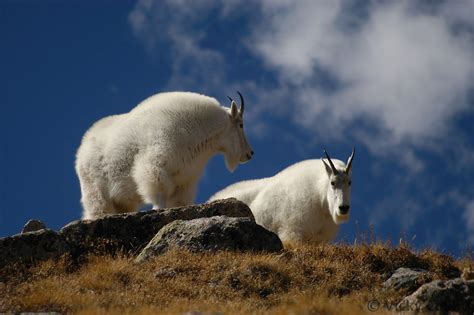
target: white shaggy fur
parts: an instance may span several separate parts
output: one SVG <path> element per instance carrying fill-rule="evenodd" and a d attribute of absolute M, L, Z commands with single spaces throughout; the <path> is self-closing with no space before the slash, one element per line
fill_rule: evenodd
<path fill-rule="evenodd" d="M 347 221 L 349 217 L 351 170 L 353 153 L 349 159 L 347 167 L 345 163 L 339 160 L 332 160 L 333 164 L 337 170 L 335 173 L 327 163 L 331 160 L 306 160 L 290 166 L 272 177 L 236 183 L 213 195 L 210 200 L 222 199 L 232 197 L 239 199 L 250 207 L 257 223 L 278 235 L 283 242 L 293 244 L 310 243 L 325 243 L 335 239 L 340 223 Z"/>
<path fill-rule="evenodd" d="M 221 107 L 215 98 L 188 92 L 171 92 L 158 94 L 148 98 L 128 113 L 106 117 L 95 123 L 86 133 L 78 150 L 76 160 L 76 171 L 80 181 L 84 219 L 92 219 L 108 214 L 137 211 L 144 203 L 152 204 L 154 208 L 169 207 L 191 204 L 194 200 L 197 182 L 210 158 L 217 153 L 224 153 L 227 168 L 232 171 L 241 163 L 248 161 L 254 154 L 243 133 L 243 108 L 239 110 L 233 100 L 230 108 Z"/>

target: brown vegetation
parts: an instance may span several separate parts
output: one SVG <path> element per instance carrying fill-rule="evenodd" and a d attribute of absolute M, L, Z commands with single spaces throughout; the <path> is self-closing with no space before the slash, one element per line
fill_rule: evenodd
<path fill-rule="evenodd" d="M 381 284 L 398 267 L 414 267 L 428 269 L 433 279 L 444 279 L 460 276 L 460 270 L 473 267 L 470 259 L 458 260 L 429 250 L 416 254 L 404 246 L 394 247 L 382 244 L 352 246 L 342 245 L 312 246 L 284 251 L 278 254 L 255 254 L 230 252 L 210 253 L 194 253 L 179 251 L 168 252 L 149 262 L 137 264 L 129 257 L 91 256 L 85 261 L 79 262 L 64 258 L 58 261 L 47 261 L 32 267 L 10 266 L 0 271 L 0 312 L 51 311 L 85 313 L 182 313 L 192 311 L 233 314 L 263 313 L 280 314 L 348 314 L 371 313 L 367 307 L 368 301 L 377 300 L 380 305 L 379 314 L 402 299 L 406 292 L 381 289 Z"/>

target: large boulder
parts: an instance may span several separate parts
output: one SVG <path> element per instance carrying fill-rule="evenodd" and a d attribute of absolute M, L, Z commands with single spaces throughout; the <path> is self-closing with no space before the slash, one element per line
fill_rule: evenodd
<path fill-rule="evenodd" d="M 135 255 L 150 241 L 163 226 L 175 220 L 188 220 L 203 217 L 210 217 L 218 215 L 225 215 L 235 217 L 247 217 L 250 221 L 254 220 L 251 210 L 243 202 L 233 199 L 220 200 L 209 203 L 157 210 L 114 215 L 110 215 L 96 220 L 89 220 L 75 221 L 62 228 L 59 233 L 45 228 L 41 221 L 32 220 L 27 223 L 21 234 L 8 237 L 0 238 L 0 268 L 12 263 L 26 263 L 56 258 L 68 253 L 73 259 L 91 253 L 102 255 L 107 254 L 126 253 Z"/>
<path fill-rule="evenodd" d="M 382 284 L 384 288 L 391 288 L 397 290 L 403 289 L 411 293 L 413 292 L 423 284 L 432 280 L 432 279 L 429 275 L 427 270 L 420 269 L 402 268 L 397 269 L 391 276 L 391 277 Z"/>
<path fill-rule="evenodd" d="M 209 251 L 224 250 L 277 252 L 283 249 L 283 245 L 277 235 L 269 231 L 257 224 L 251 218 L 233 218 L 225 216 L 217 216 L 209 218 L 200 218 L 187 221 L 179 220 L 173 222 L 162 228 L 136 258 L 137 262 L 145 261 L 168 250 L 175 248 L 186 249 L 192 251 Z"/>
<path fill-rule="evenodd" d="M 47 229 L 40 229 L 42 230 L 15 235 L 8 237 L 0 238 L 0 268 L 2 268 L 8 264 L 20 262 L 21 263 L 30 263 L 36 261 L 57 258 L 69 252 L 70 246 L 63 237 L 54 231 Z"/>
<path fill-rule="evenodd" d="M 172 208 L 114 215 L 110 215 L 94 220 L 87 220 L 75 221 L 62 228 L 59 233 L 73 246 L 74 256 L 80 255 L 84 253 L 109 254 L 114 254 L 118 252 L 135 254 L 141 250 L 156 234 L 165 225 L 176 220 L 189 220 L 197 218 L 224 215 L 232 217 L 249 217 L 251 221 L 255 220 L 248 206 L 232 197 L 231 199 L 219 200 L 209 203 Z"/>
<path fill-rule="evenodd" d="M 397 310 L 401 311 L 424 312 L 440 312 L 444 313 L 451 312 L 458 312 L 462 314 L 474 314 L 474 280 L 464 281 L 458 277 L 457 279 L 447 280 L 435 280 L 422 286 L 412 294 L 404 298 L 397 306 Z"/>

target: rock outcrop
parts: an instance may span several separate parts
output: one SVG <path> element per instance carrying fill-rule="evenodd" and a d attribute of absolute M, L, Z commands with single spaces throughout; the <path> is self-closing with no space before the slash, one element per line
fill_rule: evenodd
<path fill-rule="evenodd" d="M 96 220 L 81 220 L 72 222 L 61 229 L 58 233 L 48 229 L 44 229 L 41 224 L 33 223 L 27 224 L 24 229 L 25 233 L 3 238 L 0 238 L 0 268 L 8 264 L 18 262 L 33 262 L 58 257 L 67 253 L 74 257 L 79 257 L 90 253 L 99 254 L 107 254 L 126 253 L 134 255 L 140 252 L 162 227 L 176 220 L 189 220 L 198 218 L 225 215 L 231 217 L 245 217 L 254 222 L 252 213 L 248 206 L 237 200 L 232 198 L 203 204 L 172 208 L 106 216 Z M 42 228 L 38 231 L 26 232 L 38 228 Z"/>
<path fill-rule="evenodd" d="M 455 312 L 462 314 L 474 314 L 474 280 L 464 281 L 460 278 L 449 280 L 436 280 L 423 285 L 412 294 L 403 299 L 397 306 L 397 310 L 402 311 L 422 312 L 423 313 L 429 312 L 433 313 L 436 312 L 440 313 Z"/>
<path fill-rule="evenodd" d="M 22 234 L 25 233 L 37 231 L 44 229 L 46 229 L 46 227 L 43 222 L 39 220 L 31 219 L 26 223 L 21 232 Z"/>
<path fill-rule="evenodd" d="M 249 217 L 254 220 L 251 210 L 244 203 L 232 198 L 203 204 L 172 208 L 106 216 L 95 220 L 84 220 L 72 222 L 61 229 L 59 233 L 70 243 L 74 246 L 75 255 L 79 255 L 86 252 L 114 254 L 118 252 L 134 254 L 139 252 L 156 234 L 165 225 L 176 220 L 189 220 L 197 218 L 208 217 L 222 215 L 233 217 Z"/>
<path fill-rule="evenodd" d="M 404 289 L 410 293 L 412 293 L 423 284 L 432 280 L 427 271 L 422 269 L 398 268 L 392 275 L 390 278 L 383 283 L 383 287 L 388 288 L 392 288 L 396 290 Z"/>
<path fill-rule="evenodd" d="M 40 229 L 42 230 L 27 233 L 14 235 L 9 237 L 0 238 L 0 268 L 12 263 L 30 263 L 34 261 L 39 261 L 53 258 L 57 258 L 69 252 L 71 248 L 64 238 L 54 231 L 47 229 Z"/>
<path fill-rule="evenodd" d="M 173 222 L 163 227 L 136 258 L 137 262 L 145 261 L 170 249 L 179 248 L 196 251 L 237 250 L 237 251 L 274 252 L 282 250 L 283 246 L 278 236 L 259 225 L 249 218 L 232 218 L 225 216 L 217 216 L 209 218 L 200 218 L 187 221 L 179 220 Z"/>

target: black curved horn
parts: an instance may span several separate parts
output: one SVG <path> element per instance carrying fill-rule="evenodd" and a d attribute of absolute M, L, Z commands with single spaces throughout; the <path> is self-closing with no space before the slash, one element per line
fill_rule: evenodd
<path fill-rule="evenodd" d="M 328 159 L 329 163 L 334 174 L 335 175 L 339 174 L 338 173 L 338 172 L 329 156 L 325 148 L 323 148 L 325 154 L 327 159 Z"/>
<path fill-rule="evenodd" d="M 229 96 L 227 96 L 231 102 L 236 102 Z"/>
<path fill-rule="evenodd" d="M 241 102 L 240 111 L 241 115 L 243 115 L 245 107 L 244 106 L 244 100 L 242 95 L 238 90 L 237 92 L 240 98 Z"/>

